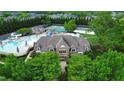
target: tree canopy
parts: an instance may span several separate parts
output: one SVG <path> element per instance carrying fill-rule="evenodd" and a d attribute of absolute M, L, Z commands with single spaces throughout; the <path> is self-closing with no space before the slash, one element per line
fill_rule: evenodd
<path fill-rule="evenodd" d="M 97 61 L 102 63 L 107 64 L 107 65 L 111 70 L 111 72 L 109 76 L 109 80 L 124 80 L 124 75 L 122 71 L 124 70 L 124 54 L 116 51 L 108 50 L 110 51 L 106 52 L 102 55 L 97 57 L 96 60 Z"/>
<path fill-rule="evenodd" d="M 109 48 L 114 49 L 119 51 L 124 50 L 123 46 L 124 46 L 123 40 L 124 36 L 123 32 L 124 34 L 123 28 L 124 30 L 124 20 L 122 20 L 122 17 L 113 17 L 111 12 L 98 12 L 97 15 L 97 17 L 93 19 L 90 23 L 90 27 L 94 30 L 96 35 L 98 36 L 99 42 L 104 48 L 109 49 Z"/>
<path fill-rule="evenodd" d="M 29 14 L 26 12 L 22 12 L 24 11 L 18 13 L 18 17 L 16 18 L 20 19 L 25 18 L 29 18 Z"/>
<path fill-rule="evenodd" d="M 31 74 L 32 74 L 30 70 L 31 70 L 29 66 L 25 64 L 25 62 L 23 60 L 12 55 L 8 55 L 5 59 L 5 61 L 4 59 L 5 63 L 2 67 L 1 72 L 2 70 L 1 75 L 6 77 L 8 80 L 8 78 L 14 80 L 31 80 L 31 76 L 32 78 Z"/>
<path fill-rule="evenodd" d="M 50 52 L 45 52 L 47 53 L 43 53 L 39 54 L 33 58 L 34 59 L 29 60 L 28 65 L 30 65 L 32 69 L 33 74 L 32 72 L 33 77 L 32 75 L 32 80 L 58 80 L 60 79 L 61 71 L 60 63 L 58 55 L 54 53 Z"/>
<path fill-rule="evenodd" d="M 100 56 L 97 56 L 97 58 L 93 60 L 91 60 L 91 58 L 85 55 L 79 55 L 79 54 L 71 56 L 72 57 L 68 60 L 69 62 L 67 70 L 68 70 L 68 74 L 67 76 L 68 80 L 93 80 L 97 81 L 102 80 L 102 81 L 111 80 L 124 80 L 124 73 L 123 75 L 124 67 L 124 54 L 116 51 L 109 50 L 109 51 L 104 53 Z"/>
<path fill-rule="evenodd" d="M 41 23 L 49 26 L 50 25 L 52 24 L 50 19 L 47 15 L 45 18 L 41 20 Z"/>
<path fill-rule="evenodd" d="M 59 58 L 57 54 L 50 52 L 45 53 L 37 54 L 33 59 L 29 60 L 26 62 L 24 62 L 24 60 L 20 58 L 18 58 L 12 55 L 8 55 L 4 61 L 5 63 L 4 65 L 0 64 L 0 77 L 1 75 L 0 80 L 5 80 L 9 79 L 16 80 L 60 80 L 61 72 L 61 70 Z"/>
<path fill-rule="evenodd" d="M 82 56 L 78 54 L 76 54 L 72 56 L 71 57 L 68 61 L 69 63 L 67 68 L 68 72 L 67 77 L 68 80 L 91 80 L 92 78 L 92 76 L 93 72 L 92 74 L 93 67 L 92 66 L 92 62 L 90 58 L 86 56 Z"/>
<path fill-rule="evenodd" d="M 71 20 L 69 21 L 64 23 L 64 26 L 65 30 L 66 30 L 71 33 L 76 29 L 76 25 L 75 20 Z"/>
<path fill-rule="evenodd" d="M 13 16 L 12 15 L 10 11 L 9 11 L 4 11 L 3 13 L 3 17 Z"/>

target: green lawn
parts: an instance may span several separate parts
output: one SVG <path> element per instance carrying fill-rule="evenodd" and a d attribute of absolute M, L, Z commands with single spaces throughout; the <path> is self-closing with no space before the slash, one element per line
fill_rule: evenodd
<path fill-rule="evenodd" d="M 85 38 L 91 43 L 94 44 L 98 43 L 98 37 L 95 35 L 84 34 L 80 34 L 80 37 Z"/>

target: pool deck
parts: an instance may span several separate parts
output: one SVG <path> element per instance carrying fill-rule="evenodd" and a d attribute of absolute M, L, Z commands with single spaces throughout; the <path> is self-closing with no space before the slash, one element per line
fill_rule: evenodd
<path fill-rule="evenodd" d="M 56 36 L 61 35 L 59 36 L 64 35 L 69 35 L 77 37 L 80 37 L 80 34 L 79 33 L 73 34 L 75 33 L 57 33 L 59 34 L 55 34 L 51 35 L 54 36 L 58 35 Z"/>
<path fill-rule="evenodd" d="M 84 34 L 95 35 L 94 31 L 90 31 L 82 30 L 74 30 L 75 34 L 76 33 Z"/>
<path fill-rule="evenodd" d="M 7 54 L 5 55 L 10 54 L 14 54 L 16 56 L 22 56 L 27 54 L 32 47 L 33 49 L 34 43 L 34 42 L 38 42 L 36 41 L 40 39 L 40 37 L 45 36 L 46 36 L 46 33 L 42 33 L 42 34 L 35 35 L 37 38 L 37 40 L 32 42 L 28 42 L 28 44 L 20 47 L 18 47 L 19 52 L 17 52 L 17 48 L 13 50 L 5 51 L 7 52 L 3 51 L 0 51 L 0 54 Z M 17 39 L 19 40 L 23 39 L 23 37 L 19 38 L 21 39 Z"/>

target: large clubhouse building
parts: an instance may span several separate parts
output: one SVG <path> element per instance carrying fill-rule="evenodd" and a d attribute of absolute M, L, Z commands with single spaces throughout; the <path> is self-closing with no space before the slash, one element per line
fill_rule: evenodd
<path fill-rule="evenodd" d="M 89 42 L 85 39 L 83 39 L 78 36 L 73 35 L 68 33 L 60 33 L 58 34 L 57 34 L 46 36 L 41 37 L 36 43 L 34 47 L 35 51 L 38 52 L 54 51 L 54 52 L 58 53 L 62 61 L 63 59 L 63 61 L 66 60 L 71 54 L 75 53 L 79 53 L 82 54 L 86 52 L 91 50 Z"/>

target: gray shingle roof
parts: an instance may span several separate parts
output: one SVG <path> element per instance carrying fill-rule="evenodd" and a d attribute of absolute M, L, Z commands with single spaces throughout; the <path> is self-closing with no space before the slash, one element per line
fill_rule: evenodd
<path fill-rule="evenodd" d="M 65 46 L 66 44 L 66 47 L 71 48 L 76 48 L 78 52 L 85 52 L 86 51 L 85 47 L 91 48 L 90 47 L 90 45 L 88 41 L 84 39 L 77 37 L 69 35 L 60 35 L 62 36 L 58 35 L 56 35 L 52 37 L 41 37 L 36 44 L 35 47 L 41 47 L 41 51 L 46 51 L 51 47 L 52 47 L 56 48 L 58 44 L 59 45 L 60 45 L 64 43 Z"/>

